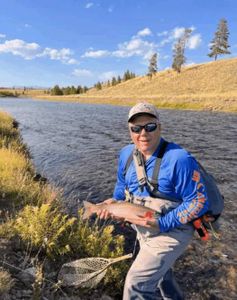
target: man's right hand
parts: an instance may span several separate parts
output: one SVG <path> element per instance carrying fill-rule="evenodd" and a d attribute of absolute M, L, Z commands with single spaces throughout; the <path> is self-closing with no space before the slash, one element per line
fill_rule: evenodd
<path fill-rule="evenodd" d="M 104 208 L 100 210 L 97 213 L 97 214 L 100 219 L 104 219 L 113 218 L 113 214 L 112 214 L 107 210 L 103 207 Z M 101 203 L 97 204 L 98 206 L 103 204 L 104 207 L 104 204 L 107 204 L 108 205 L 117 201 L 112 198 L 110 198 L 105 200 Z"/>

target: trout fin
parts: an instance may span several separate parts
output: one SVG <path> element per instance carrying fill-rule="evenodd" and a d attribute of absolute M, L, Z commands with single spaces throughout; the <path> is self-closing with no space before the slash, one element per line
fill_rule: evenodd
<path fill-rule="evenodd" d="M 147 211 L 144 216 L 146 218 L 150 219 L 154 217 L 154 213 L 151 211 Z"/>
<path fill-rule="evenodd" d="M 84 212 L 82 217 L 83 221 L 85 219 L 87 219 L 91 216 L 92 212 L 93 214 L 92 209 L 95 204 L 91 203 L 87 201 L 83 201 L 84 208 Z"/>

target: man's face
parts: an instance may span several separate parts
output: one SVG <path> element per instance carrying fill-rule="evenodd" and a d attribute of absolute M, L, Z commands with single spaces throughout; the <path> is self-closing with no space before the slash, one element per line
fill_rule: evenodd
<path fill-rule="evenodd" d="M 145 155 L 152 155 L 156 149 L 159 143 L 160 139 L 161 130 L 160 129 L 160 123 L 159 125 L 157 119 L 151 116 L 147 115 L 144 114 L 137 117 L 131 122 L 129 124 L 129 129 L 131 137 L 132 140 L 137 148 Z M 131 127 L 135 127 L 135 130 L 137 125 L 143 126 L 149 124 L 147 127 L 148 131 L 150 128 L 154 129 L 154 125 L 150 125 L 155 123 L 158 127 L 153 131 L 149 132 L 144 128 L 139 132 L 133 132 Z"/>

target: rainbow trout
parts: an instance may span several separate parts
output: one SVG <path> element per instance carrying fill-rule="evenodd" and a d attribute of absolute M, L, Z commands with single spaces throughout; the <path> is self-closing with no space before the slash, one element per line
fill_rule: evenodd
<path fill-rule="evenodd" d="M 157 218 L 160 214 L 156 211 L 150 208 L 137 204 L 126 202 L 127 201 L 116 202 L 109 204 L 104 203 L 96 205 L 91 203 L 87 201 L 83 201 L 84 206 L 84 210 L 83 219 L 85 219 L 89 218 L 92 214 L 97 213 L 103 209 L 107 210 L 110 214 L 112 214 L 115 219 L 123 219 L 128 220 L 133 223 L 136 223 L 136 220 L 140 218 Z"/>

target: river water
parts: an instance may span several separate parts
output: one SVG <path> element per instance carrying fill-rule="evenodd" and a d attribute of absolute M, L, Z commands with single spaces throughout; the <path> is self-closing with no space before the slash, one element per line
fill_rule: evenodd
<path fill-rule="evenodd" d="M 65 202 L 70 209 L 75 209 L 81 201 L 88 199 L 97 203 L 111 196 L 116 179 L 116 167 L 119 150 L 130 141 L 127 128 L 127 115 L 130 108 L 119 106 L 38 101 L 27 99 L 1 98 L 0 103 L 0 110 L 8 112 L 19 122 L 22 136 L 29 148 L 36 170 L 63 191 Z M 175 141 L 191 152 L 215 177 L 222 193 L 225 197 L 225 210 L 221 221 L 225 239 L 219 248 L 226 253 L 224 257 L 229 257 L 236 267 L 237 261 L 236 255 L 237 193 L 236 185 L 237 179 L 237 115 L 225 113 L 169 110 L 160 110 L 163 133 L 163 137 L 169 141 Z"/>
<path fill-rule="evenodd" d="M 118 106 L 39 101 L 28 99 L 2 98 L 0 102 L 0 109 L 9 112 L 20 124 L 21 133 L 31 152 L 37 171 L 56 186 L 63 189 L 66 201 L 90 199 L 97 202 L 111 196 L 115 184 L 118 153 L 123 146 L 130 142 L 126 121 L 129 107 L 122 107 Z M 163 136 L 169 141 L 175 141 L 183 146 L 197 157 L 207 169 L 211 171 L 216 178 L 222 191 L 227 197 L 236 195 L 237 163 L 237 149 L 236 145 L 237 139 L 237 115 L 222 113 L 166 110 L 160 111 L 163 132 Z"/>

